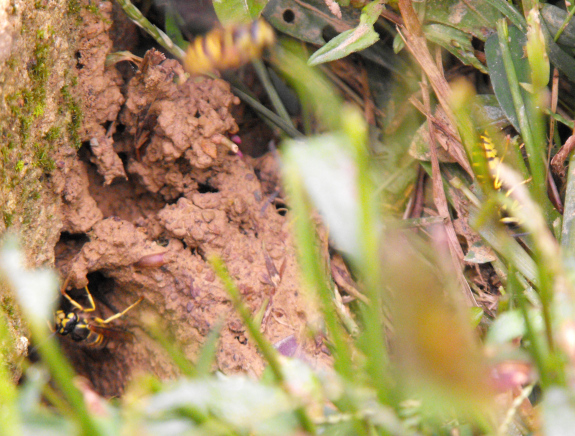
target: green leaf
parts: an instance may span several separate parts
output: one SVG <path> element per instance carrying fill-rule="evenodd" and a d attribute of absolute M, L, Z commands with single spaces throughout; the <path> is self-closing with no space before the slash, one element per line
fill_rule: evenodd
<path fill-rule="evenodd" d="M 480 71 L 487 74 L 487 71 L 482 63 L 476 58 L 474 49 L 471 42 L 471 35 L 455 28 L 439 24 L 433 24 L 424 26 L 424 32 L 428 40 L 437 44 L 443 47 L 455 56 L 461 60 L 464 64 L 473 66 Z"/>
<path fill-rule="evenodd" d="M 323 0 L 307 0 L 303 2 L 296 0 L 269 0 L 262 14 L 275 29 L 296 39 L 321 46 L 326 44 L 324 31 L 328 29 L 340 34 L 356 27 L 361 14 L 360 10 L 350 7 L 341 8 L 342 15 L 341 19 L 332 14 Z M 409 77 L 412 73 L 408 64 L 399 57 L 395 56 L 392 50 L 384 44 L 375 44 L 363 50 L 357 54 L 384 68 L 388 69 L 403 78 Z"/>
<path fill-rule="evenodd" d="M 263 12 L 263 16 L 268 20 L 271 25 L 279 31 L 296 39 L 310 43 L 322 46 L 326 43 L 323 33 L 324 29 L 328 28 L 332 29 L 339 34 L 353 28 L 357 23 L 361 13 L 356 8 L 342 8 L 342 18 L 340 19 L 331 14 L 327 6 L 323 0 L 307 0 L 305 3 L 294 0 L 269 0 L 268 4 Z"/>
<path fill-rule="evenodd" d="M 308 62 L 309 65 L 316 65 L 342 58 L 352 53 L 365 49 L 369 47 L 379 40 L 379 34 L 374 30 L 373 25 L 376 21 L 384 7 L 380 1 L 376 0 L 363 8 L 359 24 L 355 29 L 351 29 L 342 33 L 330 41 L 311 56 Z"/>
<path fill-rule="evenodd" d="M 181 16 L 175 12 L 173 8 L 168 3 L 168 7 L 166 11 L 165 24 L 166 33 L 169 38 L 178 46 L 184 50 L 187 48 L 188 42 L 184 38 L 180 29 L 180 26 L 184 24 Z"/>
<path fill-rule="evenodd" d="M 485 53 L 492 85 L 496 96 L 502 109 L 511 123 L 517 131 L 521 131 L 510 88 L 507 75 L 503 61 L 500 47 L 498 34 L 494 34 L 486 40 L 485 49 Z M 509 27 L 509 47 L 519 83 L 530 83 L 530 69 L 528 61 L 523 55 L 523 48 L 526 43 L 525 35 L 515 27 Z M 524 101 L 527 101 L 527 91 L 523 89 L 521 91 Z"/>
<path fill-rule="evenodd" d="M 575 60 L 572 55 L 564 51 L 557 43 L 553 41 L 553 37 L 545 21 L 541 25 L 547 46 L 549 58 L 552 64 L 568 77 L 570 81 L 575 81 Z"/>
<path fill-rule="evenodd" d="M 548 29 L 552 35 L 556 35 L 568 15 L 566 11 L 550 4 L 544 4 L 541 10 L 541 15 L 546 24 Z M 575 21 L 569 21 L 557 41 L 557 43 L 569 46 L 575 46 Z"/>
<path fill-rule="evenodd" d="M 400 33 L 396 34 L 393 40 L 393 50 L 395 54 L 397 54 L 405 47 L 405 43 L 400 34 L 398 34 Z"/>
<path fill-rule="evenodd" d="M 495 8 L 508 19 L 510 23 L 522 30 L 526 30 L 526 22 L 524 18 L 518 10 L 511 4 L 505 0 L 485 0 L 485 3 L 489 4 Z"/>
<path fill-rule="evenodd" d="M 222 25 L 248 23 L 258 18 L 267 3 L 267 0 L 214 0 L 213 5 L 218 18 Z"/>
<path fill-rule="evenodd" d="M 472 327 L 477 327 L 481 321 L 483 317 L 484 313 L 482 308 L 480 307 L 471 307 L 470 310 L 470 316 Z"/>
<path fill-rule="evenodd" d="M 496 7 L 483 0 L 469 0 L 464 2 L 459 0 L 428 0 L 426 3 L 425 16 L 426 22 L 436 22 L 455 29 L 484 41 L 494 27 L 496 20 L 500 18 L 501 14 Z"/>

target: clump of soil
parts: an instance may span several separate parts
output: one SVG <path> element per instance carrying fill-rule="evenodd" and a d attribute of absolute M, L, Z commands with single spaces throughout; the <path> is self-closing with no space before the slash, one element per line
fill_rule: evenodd
<path fill-rule="evenodd" d="M 268 154 L 257 161 L 230 153 L 227 136 L 239 130 L 229 111 L 238 101 L 225 81 L 202 78 L 186 79 L 180 63 L 152 50 L 146 55 L 137 72 L 126 84 L 114 68 L 105 66 L 105 57 L 112 49 L 109 32 L 111 4 L 99 2 L 101 14 L 85 16 L 85 37 L 80 44 L 78 76 L 86 115 L 81 137 L 86 144 L 77 155 L 63 157 L 53 177 L 55 189 L 62 194 L 64 224 L 62 237 L 56 249 L 57 263 L 63 277 L 69 277 L 70 293 L 80 304 L 87 305 L 84 288 L 87 284 L 95 297 L 99 315 L 104 318 L 124 309 L 143 295 L 144 301 L 112 325 L 122 326 L 134 334 L 134 341 L 113 341 L 103 350 L 88 349 L 63 338 L 64 345 L 78 372 L 88 378 L 100 395 L 118 396 L 135 373 L 150 372 L 161 378 L 175 377 L 178 371 L 146 330 L 145 317 L 157 319 L 193 362 L 208 333 L 220 319 L 224 322 L 217 354 L 217 368 L 225 373 L 244 372 L 259 376 L 264 364 L 254 344 L 248 339 L 224 289 L 206 260 L 211 255 L 221 256 L 254 315 L 263 314 L 262 328 L 272 344 L 294 337 L 299 354 L 315 365 L 326 365 L 329 359 L 322 345 L 307 336 L 306 322 L 317 318 L 313 305 L 301 294 L 289 218 L 269 200 L 280 193 L 274 158 Z"/>

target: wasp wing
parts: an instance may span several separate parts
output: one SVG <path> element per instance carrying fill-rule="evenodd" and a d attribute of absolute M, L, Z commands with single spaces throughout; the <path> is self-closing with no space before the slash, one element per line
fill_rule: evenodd
<path fill-rule="evenodd" d="M 90 323 L 89 326 L 90 331 L 96 334 L 103 336 L 105 339 L 123 341 L 133 341 L 134 335 L 130 332 L 126 330 L 116 327 L 107 326 L 94 323 Z"/>

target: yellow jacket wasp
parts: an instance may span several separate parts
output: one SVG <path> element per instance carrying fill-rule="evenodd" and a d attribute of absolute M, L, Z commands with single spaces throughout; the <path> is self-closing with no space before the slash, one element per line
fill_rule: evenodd
<path fill-rule="evenodd" d="M 486 158 L 488 167 L 492 180 L 493 187 L 496 191 L 503 192 L 507 198 L 511 195 L 516 186 L 509 187 L 505 186 L 500 176 L 500 170 L 503 159 L 498 156 L 495 146 L 490 136 L 485 132 L 479 136 L 481 141 L 480 144 Z M 521 224 L 521 220 L 514 217 L 507 216 L 503 216 L 500 221 L 506 224 Z M 521 207 L 515 199 L 510 207 L 516 210 Z M 505 212 L 510 210 L 503 206 L 500 211 L 505 215 Z M 527 183 L 532 179 L 526 179 L 521 184 Z M 506 144 L 506 151 L 509 144 L 509 138 Z"/>
<path fill-rule="evenodd" d="M 70 311 L 57 310 L 55 314 L 55 332 L 62 336 L 68 336 L 74 341 L 85 347 L 97 349 L 104 348 L 110 340 L 131 340 L 133 336 L 130 332 L 116 327 L 109 326 L 108 324 L 124 315 L 143 300 L 142 296 L 134 303 L 121 312 L 115 314 L 106 319 L 87 315 L 96 310 L 94 299 L 86 286 L 85 290 L 91 307 L 85 308 L 73 299 L 63 289 L 62 293 L 73 307 Z"/>
<path fill-rule="evenodd" d="M 256 58 L 260 57 L 263 51 L 275 43 L 275 34 L 271 26 L 263 20 L 259 19 L 247 25 L 232 25 L 225 28 L 217 28 L 209 32 L 204 37 L 198 37 L 191 41 L 185 55 L 184 64 L 187 71 L 191 74 L 204 74 L 210 71 L 237 68 Z"/>

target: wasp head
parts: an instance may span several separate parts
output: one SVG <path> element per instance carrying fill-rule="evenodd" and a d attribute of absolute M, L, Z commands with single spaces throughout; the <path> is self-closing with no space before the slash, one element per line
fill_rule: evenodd
<path fill-rule="evenodd" d="M 64 336 L 69 334 L 69 333 L 73 332 L 79 321 L 78 315 L 74 312 L 70 312 L 66 313 L 62 310 L 58 310 L 55 317 L 56 321 L 55 329 L 57 333 Z"/>

